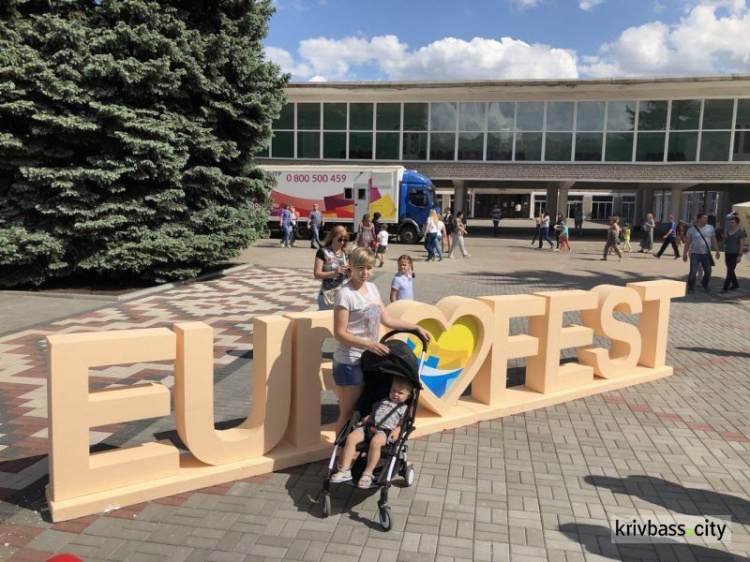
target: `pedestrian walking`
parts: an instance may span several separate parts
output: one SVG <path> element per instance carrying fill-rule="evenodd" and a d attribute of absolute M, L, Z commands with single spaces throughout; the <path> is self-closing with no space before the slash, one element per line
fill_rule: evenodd
<path fill-rule="evenodd" d="M 321 212 L 320 212 L 318 203 L 314 203 L 313 208 L 309 216 L 307 225 L 309 230 L 311 231 L 311 248 L 316 249 L 323 247 L 320 238 L 320 233 L 324 226 L 324 219 Z"/>
<path fill-rule="evenodd" d="M 714 250 L 716 259 L 720 259 L 720 253 L 715 235 L 714 227 L 708 224 L 708 215 L 704 213 L 698 213 L 695 224 L 688 229 L 685 238 L 685 246 L 683 259 L 686 263 L 690 258 L 690 270 L 688 275 L 687 288 L 688 293 L 693 293 L 695 288 L 697 271 L 699 266 L 703 267 L 704 275 L 701 284 L 705 292 L 710 292 L 709 284 L 714 263 L 711 253 L 712 248 Z"/>
<path fill-rule="evenodd" d="M 558 213 L 556 218 L 556 222 L 554 228 L 554 232 L 556 240 L 556 244 L 555 251 L 560 251 L 560 238 L 565 220 L 562 213 Z"/>
<path fill-rule="evenodd" d="M 533 219 L 535 222 L 535 228 L 533 237 L 530 245 L 533 247 L 540 236 L 541 221 L 540 217 L 536 217 Z"/>
<path fill-rule="evenodd" d="M 744 230 L 740 228 L 739 216 L 733 216 L 728 221 L 729 227 L 725 234 L 725 261 L 727 272 L 722 291 L 722 293 L 738 289 L 739 285 L 735 270 L 741 260 L 747 240 L 747 236 Z"/>
<path fill-rule="evenodd" d="M 454 225 L 454 218 L 450 208 L 446 208 L 444 212 L 443 221 L 445 227 L 446 235 L 442 242 L 445 242 L 447 245 L 447 250 L 450 254 L 452 242 L 452 236 Z"/>
<path fill-rule="evenodd" d="M 452 236 L 453 237 L 450 252 L 448 257 L 452 259 L 454 258 L 453 253 L 456 250 L 457 246 L 464 258 L 469 258 L 470 256 L 465 247 L 464 240 L 467 230 L 467 228 L 463 221 L 464 212 L 460 211 L 456 215 L 454 222 L 454 228 Z"/>
<path fill-rule="evenodd" d="M 626 221 L 622 231 L 623 233 L 624 251 L 631 253 L 632 249 L 630 242 L 631 236 L 631 229 L 630 222 Z"/>
<path fill-rule="evenodd" d="M 281 245 L 288 249 L 293 242 L 292 215 L 289 204 L 285 204 L 280 215 L 280 225 L 281 223 L 283 237 L 282 238 Z"/>
<path fill-rule="evenodd" d="M 414 300 L 413 285 L 413 279 L 415 276 L 414 268 L 412 259 L 407 253 L 398 258 L 397 262 L 398 266 L 398 270 L 391 284 L 390 301 L 392 303 L 398 300 Z"/>
<path fill-rule="evenodd" d="M 619 221 L 619 216 L 613 216 L 610 220 L 610 225 L 607 231 L 607 240 L 604 249 L 602 260 L 606 261 L 610 250 L 613 249 L 618 256 L 620 261 L 622 261 L 622 254 L 618 245 L 620 232 Z"/>
<path fill-rule="evenodd" d="M 655 222 L 652 213 L 648 213 L 646 219 L 643 224 L 643 236 L 640 245 L 640 253 L 648 253 L 653 249 L 654 239 Z"/>
<path fill-rule="evenodd" d="M 291 247 L 295 247 L 296 243 L 296 230 L 300 213 L 295 209 L 294 205 L 290 204 L 289 209 L 291 215 L 290 218 L 290 224 L 291 226 L 290 231 L 290 235 Z"/>
<path fill-rule="evenodd" d="M 493 231 L 494 237 L 498 237 L 499 231 L 499 226 L 502 214 L 501 208 L 497 205 L 494 205 L 493 210 L 492 208 L 491 214 L 493 225 Z"/>
<path fill-rule="evenodd" d="M 674 252 L 674 259 L 677 259 L 681 256 L 676 242 L 677 230 L 677 226 L 673 215 L 669 215 L 668 219 L 669 221 L 669 229 L 665 235 L 663 243 L 659 251 L 655 255 L 656 258 L 660 258 L 668 246 L 671 245 Z"/>
<path fill-rule="evenodd" d="M 386 253 L 389 240 L 388 226 L 385 224 L 381 224 L 381 229 L 377 236 L 376 262 L 378 260 L 380 260 L 379 267 L 383 267 L 385 255 Z"/>
<path fill-rule="evenodd" d="M 373 251 L 376 249 L 376 234 L 374 225 L 371 220 L 369 213 L 363 215 L 362 221 L 360 222 L 357 234 L 356 243 L 357 246 L 367 248 Z"/>
<path fill-rule="evenodd" d="M 424 246 L 428 253 L 427 257 L 427 261 L 431 261 L 437 257 L 437 251 L 439 251 L 439 247 L 437 244 L 437 236 L 440 231 L 439 220 L 436 212 L 433 208 L 429 213 L 428 219 L 425 224 L 423 233 L 424 235 Z"/>
<path fill-rule="evenodd" d="M 560 235 L 560 251 L 564 251 L 566 247 L 570 253 L 572 250 L 569 241 L 569 229 L 568 225 L 564 222 Z"/>
<path fill-rule="evenodd" d="M 520 202 L 516 202 L 515 207 L 515 217 L 517 218 L 521 218 L 522 206 Z"/>
<path fill-rule="evenodd" d="M 545 239 L 549 244 L 551 249 L 555 248 L 554 242 L 550 239 L 549 235 L 550 221 L 550 217 L 546 211 L 542 211 L 540 218 L 540 232 L 538 249 L 542 249 Z"/>
<path fill-rule="evenodd" d="M 575 206 L 574 215 L 574 228 L 576 234 L 582 234 L 583 213 L 582 208 L 580 204 Z"/>

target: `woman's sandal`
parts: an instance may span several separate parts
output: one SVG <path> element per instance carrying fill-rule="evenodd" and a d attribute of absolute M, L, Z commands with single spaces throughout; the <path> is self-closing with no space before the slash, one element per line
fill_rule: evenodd
<path fill-rule="evenodd" d="M 368 473 L 363 473 L 358 483 L 358 488 L 363 490 L 371 488 L 373 481 L 373 475 Z"/>

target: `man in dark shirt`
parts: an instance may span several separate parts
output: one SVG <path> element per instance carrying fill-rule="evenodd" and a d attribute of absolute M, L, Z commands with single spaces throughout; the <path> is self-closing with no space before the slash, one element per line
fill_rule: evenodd
<path fill-rule="evenodd" d="M 664 241 L 660 249 L 654 256 L 659 259 L 666 249 L 668 245 L 671 245 L 674 251 L 674 259 L 678 259 L 680 256 L 676 241 L 677 226 L 673 215 L 669 215 L 669 224 L 670 226 L 668 231 L 664 237 Z"/>

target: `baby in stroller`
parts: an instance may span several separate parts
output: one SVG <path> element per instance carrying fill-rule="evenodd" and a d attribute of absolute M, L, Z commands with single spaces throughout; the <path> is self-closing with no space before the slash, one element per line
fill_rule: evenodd
<path fill-rule="evenodd" d="M 405 378 L 396 376 L 393 379 L 388 397 L 382 399 L 374 404 L 372 410 L 347 437 L 341 460 L 341 469 L 331 477 L 331 483 L 340 483 L 352 480 L 351 466 L 357 451 L 357 446 L 364 441 L 369 443 L 366 466 L 358 483 L 358 489 L 369 489 L 373 482 L 373 472 L 381 456 L 382 447 L 398 439 L 401 429 L 401 423 L 407 413 L 408 407 L 406 403 L 413 393 L 413 385 Z"/>
<path fill-rule="evenodd" d="M 363 352 L 361 360 L 364 378 L 364 388 L 349 422 L 337 435 L 323 484 L 323 517 L 331 515 L 330 485 L 356 481 L 361 489 L 381 488 L 378 504 L 379 520 L 383 530 L 389 531 L 392 525 L 391 510 L 388 504 L 388 491 L 395 475 L 403 476 L 406 486 L 412 486 L 416 477 L 415 467 L 409 461 L 407 440 L 415 428 L 414 422 L 421 389 L 420 372 L 424 364 L 428 340 L 419 330 L 392 331 L 381 338 L 381 342 L 389 349 L 389 353 L 383 356 L 367 351 Z M 404 342 L 390 337 L 403 332 L 408 333 L 420 340 L 423 346 L 419 362 L 411 347 Z M 342 452 L 340 468 L 334 471 L 340 448 Z M 366 460 L 361 456 L 357 457 L 357 453 L 366 453 Z"/>

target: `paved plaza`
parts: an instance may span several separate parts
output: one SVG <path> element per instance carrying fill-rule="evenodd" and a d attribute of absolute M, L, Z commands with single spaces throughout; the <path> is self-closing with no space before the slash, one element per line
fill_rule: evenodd
<path fill-rule="evenodd" d="M 252 363 L 252 320 L 255 316 L 313 309 L 318 283 L 311 278 L 314 252 L 304 240 L 291 250 L 278 248 L 278 240 L 262 240 L 237 259 L 239 266 L 224 276 L 121 302 L 30 297 L 0 294 L 0 422 L 0 560 L 45 560 L 57 552 L 73 553 L 85 560 L 160 561 L 453 561 L 750 560 L 750 272 L 745 260 L 737 270 L 744 290 L 719 296 L 724 269 L 720 263 L 709 295 L 702 293 L 673 302 L 667 363 L 675 368 L 674 377 L 413 440 L 410 449 L 418 474 L 414 487 L 403 487 L 399 478 L 390 495 L 395 527 L 385 534 L 376 522 L 378 493 L 339 487 L 333 493 L 333 516 L 323 520 L 318 496 L 326 466 L 319 462 L 61 523 L 51 523 L 44 496 L 48 467 L 45 337 L 52 334 L 168 326 L 178 321 L 201 320 L 214 327 L 216 420 L 221 428 L 232 426 L 247 415 Z M 603 240 L 574 241 L 571 255 L 531 249 L 525 237 L 466 239 L 472 257 L 425 264 L 422 247 L 391 245 L 388 265 L 376 271 L 374 281 L 386 298 L 398 254 L 408 249 L 416 264 L 415 292 L 419 301 L 434 302 L 447 295 L 517 294 L 659 278 L 684 279 L 687 265 L 668 254 L 658 260 L 643 254 L 626 255 L 624 261 L 599 261 Z M 707 544 L 611 544 L 610 517 L 636 515 L 731 515 L 731 542 Z M 90 434 L 93 450 L 170 438 L 179 445 L 174 416 L 95 428 Z M 91 388 L 150 381 L 173 385 L 171 362 L 91 369 Z M 333 421 L 338 411 L 331 392 L 324 393 L 322 420 Z M 523 382 L 522 361 L 509 368 L 510 384 Z M 513 331 L 525 329 L 519 320 Z"/>

